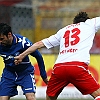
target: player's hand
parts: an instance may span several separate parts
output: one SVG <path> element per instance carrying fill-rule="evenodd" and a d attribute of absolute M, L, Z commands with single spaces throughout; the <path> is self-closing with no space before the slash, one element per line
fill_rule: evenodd
<path fill-rule="evenodd" d="M 44 81 L 47 86 L 48 82 L 48 79 L 47 78 L 42 80 Z"/>
<path fill-rule="evenodd" d="M 15 65 L 21 64 L 20 63 L 22 62 L 22 58 L 19 56 L 21 55 L 14 57 L 15 61 L 14 59 Z"/>

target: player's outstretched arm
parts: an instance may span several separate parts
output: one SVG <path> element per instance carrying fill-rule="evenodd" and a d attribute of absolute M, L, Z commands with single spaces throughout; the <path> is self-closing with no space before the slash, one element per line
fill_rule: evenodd
<path fill-rule="evenodd" d="M 14 57 L 15 59 L 15 63 L 16 65 L 22 62 L 22 61 L 25 57 L 39 48 L 44 47 L 44 45 L 42 41 L 41 41 L 34 43 L 34 44 L 22 53 L 18 56 Z"/>

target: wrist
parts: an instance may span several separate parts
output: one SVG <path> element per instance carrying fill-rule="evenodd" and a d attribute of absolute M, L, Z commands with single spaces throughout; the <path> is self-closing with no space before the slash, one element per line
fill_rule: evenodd
<path fill-rule="evenodd" d="M 24 54 L 21 54 L 19 55 L 22 59 L 26 56 Z"/>

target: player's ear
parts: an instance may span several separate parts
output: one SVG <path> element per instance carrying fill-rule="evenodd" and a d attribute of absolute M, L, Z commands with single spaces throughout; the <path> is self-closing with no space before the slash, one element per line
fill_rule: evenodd
<path fill-rule="evenodd" d="M 8 37 L 12 36 L 11 32 L 9 32 L 8 35 Z"/>
<path fill-rule="evenodd" d="M 8 35 L 12 35 L 10 31 L 8 34 Z"/>
<path fill-rule="evenodd" d="M 10 31 L 8 34 L 8 38 L 12 38 L 12 33 Z"/>

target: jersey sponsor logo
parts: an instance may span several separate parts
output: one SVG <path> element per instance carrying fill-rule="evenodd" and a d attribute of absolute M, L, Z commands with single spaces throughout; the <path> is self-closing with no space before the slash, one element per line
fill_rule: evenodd
<path fill-rule="evenodd" d="M 5 57 L 7 56 L 5 55 L 0 54 L 0 56 L 4 58 Z"/>
<path fill-rule="evenodd" d="M 63 50 L 59 53 L 62 54 L 64 54 L 70 52 L 68 53 L 73 53 L 77 51 L 79 49 L 71 49 L 73 48 L 67 50 Z"/>
<path fill-rule="evenodd" d="M 6 58 L 4 59 L 6 60 L 8 60 L 15 57 L 11 55 Z"/>
<path fill-rule="evenodd" d="M 16 51 L 15 56 L 9 55 L 10 56 L 0 54 L 1 58 L 2 57 L 6 60 L 8 60 L 14 58 L 14 57 L 19 55 L 19 52 L 17 52 Z"/>

